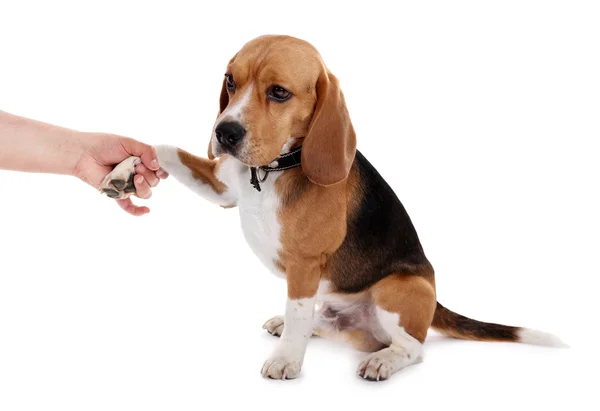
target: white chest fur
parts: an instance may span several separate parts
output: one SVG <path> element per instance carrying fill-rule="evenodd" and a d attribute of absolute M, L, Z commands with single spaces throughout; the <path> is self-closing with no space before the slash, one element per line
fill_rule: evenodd
<path fill-rule="evenodd" d="M 250 183 L 250 170 L 236 160 L 232 159 L 224 162 L 217 174 L 218 178 L 225 182 L 236 194 L 242 229 L 246 240 L 253 251 L 265 266 L 273 273 L 280 276 L 284 275 L 274 262 L 278 260 L 281 247 L 280 238 L 281 228 L 277 218 L 280 201 L 275 189 L 275 182 L 282 172 L 271 172 L 265 181 L 260 183 L 261 191 L 257 191 Z M 263 172 L 259 170 L 259 176 L 263 176 Z"/>

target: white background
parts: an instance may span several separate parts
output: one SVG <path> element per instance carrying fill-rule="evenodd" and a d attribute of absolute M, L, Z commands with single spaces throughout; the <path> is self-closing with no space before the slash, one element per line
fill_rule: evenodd
<path fill-rule="evenodd" d="M 265 320 L 284 311 L 285 283 L 265 271 L 243 241 L 236 210 L 223 210 L 204 201 L 172 179 L 162 182 L 148 202 L 152 213 L 137 219 L 91 188 L 71 177 L 0 172 L 0 410 L 171 410 L 263 408 L 276 409 L 507 409 L 592 409 L 591 396 L 597 388 L 599 239 L 600 36 L 598 3 L 573 1 L 435 2 L 307 2 L 164 2 L 163 6 L 107 0 L 98 3 L 9 1 L 0 3 L 0 109 L 79 130 L 119 133 L 151 143 L 170 143 L 205 156 L 226 62 L 247 40 L 266 33 L 290 34 L 308 40 L 319 49 L 329 67 L 340 79 L 358 136 L 359 147 L 392 186 L 410 213 L 437 275 L 438 299 L 451 309 L 477 319 L 533 327 L 560 335 L 572 348 L 564 350 L 510 344 L 466 342 L 430 335 L 423 363 L 401 371 L 384 384 L 366 383 L 354 374 L 362 355 L 341 344 L 315 339 L 310 343 L 300 379 L 287 382 L 263 380 L 259 368 L 277 341 L 260 328 Z"/>

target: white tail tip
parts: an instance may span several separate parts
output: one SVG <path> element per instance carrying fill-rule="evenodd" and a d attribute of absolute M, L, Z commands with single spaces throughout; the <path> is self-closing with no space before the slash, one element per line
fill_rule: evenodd
<path fill-rule="evenodd" d="M 517 331 L 517 335 L 521 343 L 560 348 L 568 348 L 568 345 L 565 343 L 558 337 L 549 333 L 544 332 L 532 329 L 522 328 Z"/>

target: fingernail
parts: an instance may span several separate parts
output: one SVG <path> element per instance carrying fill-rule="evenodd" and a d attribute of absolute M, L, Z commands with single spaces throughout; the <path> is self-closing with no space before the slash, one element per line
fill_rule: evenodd
<path fill-rule="evenodd" d="M 139 175 L 135 177 L 136 182 L 139 184 L 141 184 L 144 180 L 143 176 Z"/>
<path fill-rule="evenodd" d="M 155 169 L 157 169 L 159 167 L 159 163 L 158 163 L 157 159 L 153 159 L 151 162 L 151 166 Z"/>
<path fill-rule="evenodd" d="M 160 170 L 159 169 L 156 173 L 156 175 L 160 178 L 164 177 L 165 175 L 164 171 Z"/>
<path fill-rule="evenodd" d="M 145 171 L 145 167 L 142 164 L 138 165 L 137 170 L 137 171 L 141 173 Z"/>

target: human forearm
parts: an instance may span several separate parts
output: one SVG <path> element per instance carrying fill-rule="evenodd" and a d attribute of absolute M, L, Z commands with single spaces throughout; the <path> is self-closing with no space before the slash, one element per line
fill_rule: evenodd
<path fill-rule="evenodd" d="M 85 150 L 85 140 L 81 132 L 25 118 L 0 111 L 0 169 L 5 169 L 19 171 L 74 175 L 76 165 Z"/>
<path fill-rule="evenodd" d="M 105 177 L 118 164 L 127 158 L 133 156 L 139 157 L 142 163 L 135 166 L 136 175 L 134 181 L 136 196 L 143 198 L 150 198 L 151 188 L 157 185 L 160 179 L 166 178 L 169 174 L 160 169 L 154 148 L 134 139 L 113 134 L 86 132 L 81 132 L 26 118 L 0 111 L 0 170 L 5 169 L 17 171 L 73 175 L 97 189 Z M 119 205 L 128 212 L 134 215 L 143 215 L 150 210 L 146 207 L 139 207 L 133 204 L 130 198 L 118 200 Z"/>

